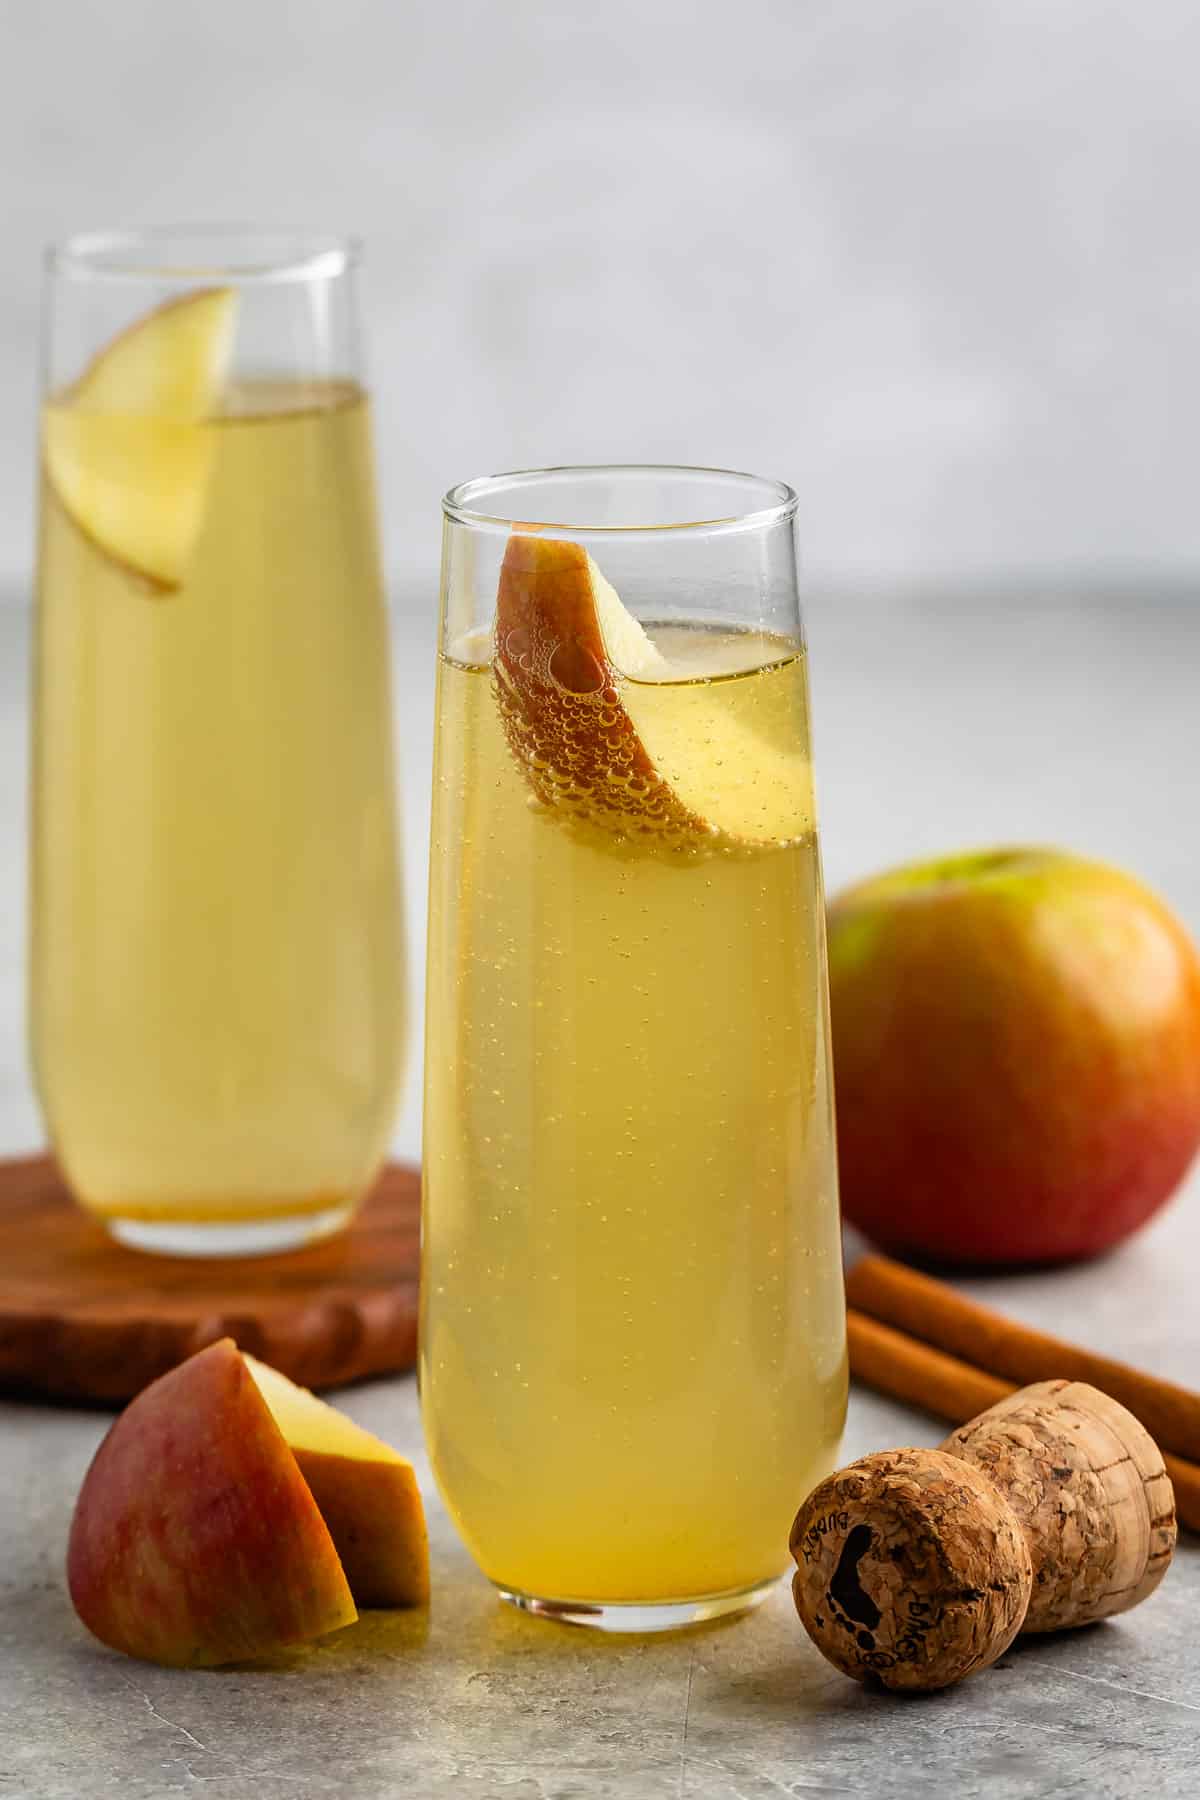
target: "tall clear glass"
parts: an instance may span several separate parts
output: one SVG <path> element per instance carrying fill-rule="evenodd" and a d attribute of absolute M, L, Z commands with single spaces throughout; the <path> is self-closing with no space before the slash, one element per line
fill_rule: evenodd
<path fill-rule="evenodd" d="M 168 1253 L 233 1253 L 283 1249 L 331 1231 L 346 1220 L 383 1160 L 399 1094 L 405 1038 L 404 944 L 397 854 L 386 609 L 379 562 L 369 408 L 362 380 L 354 244 L 255 232 L 186 230 L 76 239 L 48 253 L 35 682 L 30 1009 L 35 1078 L 51 1140 L 76 1196 L 124 1242 Z"/>
<path fill-rule="evenodd" d="M 441 1491 L 471 1552 L 505 1598 L 536 1612 L 619 1629 L 676 1625 L 753 1604 L 788 1565 L 788 1531 L 798 1503 L 836 1459 L 846 1403 L 845 1335 L 829 1067 L 824 931 L 791 490 L 750 476 L 695 469 L 597 468 L 540 471 L 471 482 L 446 496 L 428 961 L 421 1384 L 428 1446 Z"/>

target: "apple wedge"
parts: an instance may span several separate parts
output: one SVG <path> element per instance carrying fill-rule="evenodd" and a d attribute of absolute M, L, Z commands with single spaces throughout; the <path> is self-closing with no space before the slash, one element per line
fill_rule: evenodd
<path fill-rule="evenodd" d="M 713 837 L 715 828 L 679 801 L 657 771 L 616 691 L 620 673 L 634 674 L 651 661 L 649 640 L 609 586 L 594 579 L 594 564 L 582 547 L 571 542 L 515 533 L 510 537 L 502 567 L 497 601 L 495 669 L 499 702 L 509 744 L 539 800 L 549 807 L 588 822 L 634 834 L 699 841 Z M 609 614 L 609 637 L 624 656 L 623 672 L 612 659 L 601 621 L 601 607 Z"/>
<path fill-rule="evenodd" d="M 377 1437 L 277 1371 L 245 1354 L 244 1361 L 292 1452 L 328 1528 L 357 1604 L 366 1607 L 422 1606 L 429 1598 L 428 1545 L 422 1500 L 411 1463 Z"/>
<path fill-rule="evenodd" d="M 811 767 L 799 748 L 798 720 L 793 716 L 780 720 L 776 742 L 768 731 L 750 730 L 725 702 L 721 683 L 713 682 L 684 710 L 655 704 L 665 684 L 696 677 L 672 668 L 581 545 L 522 532 L 511 534 L 500 572 L 492 665 L 498 705 L 510 749 L 538 801 L 560 819 L 588 825 L 651 849 L 744 852 L 796 838 L 813 827 Z"/>
<path fill-rule="evenodd" d="M 49 401 L 43 413 L 43 456 L 51 489 L 80 530 L 110 558 L 165 592 L 181 585 L 201 523 L 216 444 L 209 421 L 219 405 L 231 355 L 237 299 L 231 288 L 190 292 L 139 319 L 104 348 L 70 389 Z"/>
<path fill-rule="evenodd" d="M 261 1657 L 342 1629 L 358 1616 L 330 1531 L 255 1381 L 232 1341 L 223 1338 L 148 1386 L 115 1421 L 90 1466 L 77 1501 L 68 1546 L 67 1571 L 70 1596 L 83 1623 L 103 1642 L 134 1657 L 172 1666 L 209 1666 Z"/>

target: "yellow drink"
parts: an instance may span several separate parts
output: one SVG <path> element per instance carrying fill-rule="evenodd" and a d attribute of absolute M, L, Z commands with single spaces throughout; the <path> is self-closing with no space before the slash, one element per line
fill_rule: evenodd
<path fill-rule="evenodd" d="M 821 883 L 809 780 L 805 657 L 793 645 L 752 633 L 650 627 L 669 665 L 663 679 L 617 682 L 616 697 L 675 791 L 721 825 L 736 821 L 741 844 L 689 844 L 610 831 L 539 802 L 505 732 L 485 633 L 441 660 L 434 797 L 427 1038 L 422 1398 L 429 1452 L 444 1496 L 470 1551 L 500 1588 L 563 1601 L 664 1604 L 748 1590 L 782 1571 L 796 1505 L 834 1461 L 845 1411 L 844 1325 L 825 1017 Z"/>
<path fill-rule="evenodd" d="M 90 537 L 44 480 L 39 570 L 30 1009 L 37 1083 L 52 1139 L 78 1197 L 137 1239 L 137 1222 L 248 1227 L 247 1248 L 274 1243 L 269 1221 L 299 1220 L 298 1236 L 334 1225 L 365 1189 L 384 1155 L 402 1073 L 404 966 L 394 818 L 386 615 L 378 567 L 368 403 L 354 384 L 261 382 L 230 386 L 219 417 L 187 429 L 204 441 L 188 462 L 203 474 L 196 532 L 179 585 L 162 593 Z M 47 406 L 46 432 L 73 430 L 70 398 Z"/>

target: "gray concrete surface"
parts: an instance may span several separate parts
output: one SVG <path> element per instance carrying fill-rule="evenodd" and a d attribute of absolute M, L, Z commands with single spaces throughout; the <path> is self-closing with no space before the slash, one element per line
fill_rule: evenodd
<path fill-rule="evenodd" d="M 194 1673 L 162 1670 L 120 1658 L 86 1639 L 61 1588 L 61 1553 L 74 1492 L 106 1421 L 78 1414 L 0 1407 L 5 1463 L 0 1490 L 0 1795 L 32 1800 L 150 1799 L 177 1794 L 224 1800 L 341 1796 L 354 1800 L 760 1800 L 844 1796 L 912 1800 L 931 1792 L 978 1800 L 1194 1800 L 1200 1781 L 1200 1690 L 1196 1669 L 1200 1553 L 1189 1547 L 1157 1596 L 1127 1620 L 1012 1650 L 995 1669 L 944 1695 L 905 1700 L 863 1690 L 828 1667 L 802 1634 L 785 1587 L 751 1617 L 658 1639 L 599 1640 L 590 1632 L 529 1619 L 498 1604 L 457 1543 L 440 1507 L 433 1505 L 434 1597 L 429 1616 L 375 1614 L 324 1647 L 273 1671 Z M 382 1382 L 344 1397 L 356 1417 L 411 1450 L 420 1446 L 414 1386 Z M 941 1434 L 900 1409 L 856 1393 L 847 1452 Z"/>
<path fill-rule="evenodd" d="M 436 1584 L 429 1618 L 377 1616 L 285 1668 L 206 1674 L 168 1672 L 125 1661 L 88 1641 L 63 1594 L 61 1559 L 74 1492 L 107 1420 L 98 1415 L 5 1403 L 0 1406 L 0 1795 L 13 1800 L 146 1800 L 193 1792 L 215 1800 L 410 1797 L 419 1800 L 772 1800 L 782 1795 L 907 1800 L 935 1792 L 965 1800 L 1191 1800 L 1200 1790 L 1200 1549 L 1190 1540 L 1158 1595 L 1128 1619 L 1013 1650 L 996 1669 L 951 1693 L 908 1702 L 861 1690 L 826 1667 L 801 1634 L 783 1590 L 753 1617 L 659 1640 L 610 1641 L 510 1614 L 472 1568 L 429 1487 Z M 811 610 L 819 781 L 832 886 L 903 855 L 1005 839 L 1059 841 L 1125 862 L 1156 884 L 1200 931 L 1196 771 L 1200 766 L 1200 605 L 1188 594 L 1082 596 L 1034 584 L 985 596 L 898 597 L 888 608 L 818 595 Z M 1008 1310 L 1195 1385 L 1200 1381 L 1200 1176 L 1150 1230 L 1113 1258 L 1068 1272 L 973 1284 Z M 23 1067 L 20 1001 L 25 613 L 0 606 L 0 1148 L 36 1143 L 38 1126 Z M 396 637 L 398 727 L 405 759 L 410 900 L 419 950 L 426 812 L 432 599 L 419 588 L 401 592 Z M 409 1380 L 366 1385 L 342 1396 L 353 1415 L 422 1460 L 415 1392 Z M 859 1391 L 853 1395 L 847 1456 L 893 1441 L 937 1441 L 937 1424 Z M 417 1119 L 411 1100 L 396 1142 L 415 1154 Z"/>

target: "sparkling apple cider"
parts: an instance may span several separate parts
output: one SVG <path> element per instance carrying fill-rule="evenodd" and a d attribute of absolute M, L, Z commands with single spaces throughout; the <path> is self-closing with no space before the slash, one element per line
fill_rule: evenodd
<path fill-rule="evenodd" d="M 525 768 L 504 725 L 504 679 L 483 632 L 440 661 L 428 1000 L 422 1394 L 429 1450 L 440 1485 L 469 1549 L 501 1589 L 566 1601 L 659 1604 L 746 1591 L 782 1572 L 795 1508 L 835 1459 L 845 1411 L 844 1326 L 824 994 L 822 896 L 809 767 L 806 659 L 796 645 L 749 632 L 651 625 L 654 679 L 622 679 L 589 715 L 601 732 L 626 713 L 674 795 L 716 827 L 711 839 L 617 831 L 538 792 L 538 744 Z"/>
<path fill-rule="evenodd" d="M 125 1221 L 249 1222 L 318 1214 L 329 1224 L 359 1196 L 383 1158 L 400 1082 L 405 993 L 395 834 L 386 616 L 378 565 L 367 399 L 354 384 L 267 382 L 230 387 L 215 418 L 177 428 L 181 459 L 174 465 L 153 421 L 74 416 L 70 399 L 47 406 L 45 444 L 80 517 L 69 511 L 53 478 L 44 479 L 40 553 L 32 898 L 31 1015 L 37 1081 L 52 1139 L 76 1194 L 94 1211 Z M 171 587 L 144 572 L 176 552 L 167 528 L 191 505 L 196 528 Z"/>

